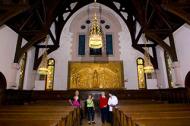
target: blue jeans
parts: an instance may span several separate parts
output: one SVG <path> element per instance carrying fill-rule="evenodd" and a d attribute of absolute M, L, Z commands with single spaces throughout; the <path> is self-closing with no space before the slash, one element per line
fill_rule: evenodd
<path fill-rule="evenodd" d="M 93 107 L 87 107 L 88 117 L 88 121 L 94 121 L 94 118 L 95 112 Z"/>

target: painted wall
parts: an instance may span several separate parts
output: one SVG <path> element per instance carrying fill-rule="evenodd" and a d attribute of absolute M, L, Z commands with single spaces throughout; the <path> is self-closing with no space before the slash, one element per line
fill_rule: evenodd
<path fill-rule="evenodd" d="M 1 42 L 0 51 L 0 70 L 5 76 L 7 80 L 7 88 L 10 89 L 18 89 L 19 75 L 20 70 L 18 69 L 15 70 L 15 64 L 13 64 L 16 49 L 17 37 L 18 37 L 17 33 L 8 27 L 4 25 L 5 26 L 0 27 L 0 44 Z M 27 58 L 27 62 L 25 71 L 24 88 L 22 89 L 29 90 L 30 90 L 34 88 L 35 80 L 36 76 L 36 72 L 34 71 L 33 70 L 33 66 L 35 50 L 36 49 L 32 48 L 27 52 L 28 57 Z M 26 40 L 23 40 L 23 41 L 22 45 L 26 44 Z M 12 82 L 14 79 L 15 77 L 16 81 Z M 15 74 L 14 76 L 14 72 L 16 72 Z"/>
<path fill-rule="evenodd" d="M 185 24 L 182 26 L 173 33 L 175 44 L 178 60 L 179 66 L 178 79 L 182 80 L 181 81 L 181 86 L 184 86 L 185 77 L 188 72 L 189 70 L 190 72 L 190 58 L 188 58 L 189 56 L 190 50 L 189 52 L 190 45 L 189 40 L 190 42 L 190 25 L 186 24 Z M 157 50 L 158 64 L 159 68 L 158 73 L 158 78 L 161 78 L 159 79 L 158 80 L 158 85 L 160 85 L 160 88 L 168 88 L 168 80 L 166 70 L 166 66 L 164 56 L 164 50 L 159 46 L 157 46 Z M 175 83 L 176 79 L 174 72 L 174 67 L 172 70 L 173 81 L 174 81 Z M 169 40 L 167 37 L 164 41 L 169 45 Z M 173 87 L 178 87 L 174 85 Z"/>
<path fill-rule="evenodd" d="M 186 24 L 184 24 L 184 25 L 174 32 L 174 37 L 176 49 L 180 67 L 180 73 L 182 81 L 182 84 L 184 84 L 186 74 L 187 74 L 189 70 L 190 72 L 190 60 L 189 56 L 190 52 L 190 25 Z"/>
<path fill-rule="evenodd" d="M 16 84 L 17 83 L 13 83 L 12 80 L 14 79 L 13 70 L 13 63 L 15 54 L 17 39 L 18 36 L 17 33 L 16 33 L 8 27 L 4 25 L 0 27 L 0 71 L 5 75 L 7 82 L 7 88 L 14 88 Z"/>
<path fill-rule="evenodd" d="M 104 6 L 102 6 L 104 14 L 102 17 L 109 20 L 110 26 L 114 26 L 115 20 L 120 26 L 114 34 L 114 41 L 119 43 L 114 51 L 118 51 L 117 55 L 111 56 L 113 57 L 108 57 L 109 61 L 116 60 L 122 60 L 124 65 L 124 79 L 128 81 L 125 84 L 125 88 L 130 89 L 138 89 L 137 80 L 137 76 L 136 59 L 139 57 L 144 57 L 141 53 L 133 49 L 131 46 L 132 45 L 130 35 L 127 27 L 120 17 L 112 10 Z M 80 33 L 80 30 L 73 32 L 71 27 L 77 27 L 78 25 L 75 26 L 72 24 L 76 16 L 80 16 L 84 12 L 87 10 L 87 6 L 78 11 L 69 19 L 64 28 L 61 35 L 60 42 L 60 48 L 52 53 L 47 57 L 55 59 L 55 67 L 54 90 L 67 90 L 68 65 L 68 61 L 81 61 L 81 59 L 75 55 L 77 51 L 72 47 L 77 47 L 76 33 Z M 16 41 L 18 36 L 16 33 L 6 26 L 2 26 L 0 29 L 0 38 L 1 42 L 0 51 L 0 70 L 5 76 L 7 80 L 8 84 L 8 88 L 14 88 L 11 86 L 17 86 L 18 82 L 18 78 L 19 70 L 17 73 L 17 84 L 10 83 L 13 77 L 12 72 L 12 65 L 14 58 L 16 46 Z M 190 58 L 188 58 L 189 53 L 190 53 L 189 49 L 190 45 L 189 40 L 190 42 L 190 25 L 185 24 L 174 33 L 174 37 L 176 46 L 177 54 L 180 66 L 180 73 L 183 83 L 185 77 L 187 73 L 190 69 Z M 26 68 L 24 84 L 24 90 L 30 90 L 32 89 L 37 90 L 45 90 L 45 81 L 39 81 L 39 75 L 33 70 L 33 66 L 35 49 L 31 48 L 27 53 L 28 53 L 27 63 Z M 156 72 L 156 79 L 147 79 L 147 86 L 149 89 L 162 88 L 168 88 L 168 83 L 165 65 L 164 54 L 163 49 L 159 46 L 155 49 L 157 50 L 158 62 L 159 69 Z M 77 21 L 79 25 L 84 23 L 86 16 Z M 142 35 L 139 43 L 144 43 L 144 39 Z M 113 18 L 113 21 L 109 19 L 110 14 Z M 51 30 L 54 31 L 54 27 L 52 24 Z M 169 39 L 166 39 L 167 44 Z M 51 41 L 48 43 L 52 43 Z"/>
<path fill-rule="evenodd" d="M 94 59 L 88 55 L 84 58 L 79 57 L 77 54 L 78 41 L 77 40 L 79 33 L 84 32 L 86 31 L 84 29 L 83 32 L 80 28 L 85 22 L 88 17 L 84 15 L 87 11 L 87 6 L 78 11 L 69 19 L 64 28 L 62 32 L 60 41 L 60 45 L 59 49 L 55 51 L 48 56 L 50 58 L 54 58 L 55 60 L 55 71 L 54 86 L 54 90 L 66 90 L 67 88 L 68 66 L 68 61 L 93 61 Z M 114 49 L 115 55 L 108 57 L 107 58 L 108 61 L 118 60 L 122 60 L 123 61 L 124 69 L 124 80 L 128 80 L 125 84 L 125 88 L 130 89 L 138 89 L 137 73 L 136 60 L 139 57 L 143 57 L 143 55 L 139 52 L 134 49 L 133 49 L 130 35 L 129 31 L 127 27 L 121 18 L 112 10 L 102 5 L 102 18 L 109 22 L 109 25 L 114 28 L 109 30 L 108 32 L 113 33 L 114 37 Z M 36 80 L 35 87 L 36 90 L 44 90 L 45 86 L 45 82 L 43 81 Z M 144 38 L 140 38 L 140 43 L 144 43 Z M 155 80 L 150 79 L 149 83 L 155 82 Z M 118 26 L 114 25 L 117 21 Z M 51 29 L 54 30 L 53 26 Z M 140 27 L 138 27 L 139 31 Z"/>

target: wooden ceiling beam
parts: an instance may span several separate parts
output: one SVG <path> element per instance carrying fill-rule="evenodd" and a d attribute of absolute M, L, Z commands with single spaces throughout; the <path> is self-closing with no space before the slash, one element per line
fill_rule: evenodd
<path fill-rule="evenodd" d="M 23 38 L 19 35 L 17 39 L 16 52 L 15 53 L 14 62 L 17 63 L 20 61 L 19 52 L 20 48 L 21 50 L 22 42 Z"/>
<path fill-rule="evenodd" d="M 158 5 L 154 0 L 150 0 L 152 1 L 150 2 L 152 6 L 156 11 L 156 13 L 163 21 L 168 27 L 168 28 L 172 30 L 172 27 L 166 18 L 167 18 L 167 17 L 160 6 L 161 5 Z"/>
<path fill-rule="evenodd" d="M 161 38 L 154 33 L 146 32 L 145 31 L 145 35 L 149 38 L 153 40 L 159 44 L 162 48 L 168 52 L 172 59 L 172 61 L 177 61 L 177 57 L 176 53 L 173 52 L 173 48 L 171 45 L 171 47 L 164 42 Z"/>
<path fill-rule="evenodd" d="M 145 49 L 143 47 L 146 45 L 142 44 L 138 44 L 138 42 L 144 31 L 144 29 L 142 26 L 137 36 L 136 38 L 136 32 L 135 32 L 137 27 L 136 26 L 136 21 L 137 20 L 133 19 L 133 17 L 129 15 L 128 17 L 128 21 L 127 25 L 130 32 L 132 43 L 132 47 L 137 50 L 143 54 L 145 53 Z M 154 56 L 153 58 L 150 54 L 149 57 L 150 55 L 150 59 L 155 69 L 156 69 L 158 68 L 157 57 Z M 154 46 L 152 44 L 151 46 L 152 50 Z"/>
<path fill-rule="evenodd" d="M 93 0 L 90 0 L 81 2 L 77 0 L 58 0 L 54 1 L 44 0 L 40 0 L 36 6 L 31 6 L 35 10 L 36 8 L 36 13 L 34 18 L 29 18 L 25 17 L 28 21 L 23 21 L 21 17 L 18 17 L 22 23 L 17 22 L 12 25 L 18 32 L 23 38 L 28 39 L 29 42 L 19 51 L 19 56 L 31 47 L 38 43 L 49 34 L 53 42 L 54 46 L 50 46 L 48 50 L 50 53 L 59 47 L 60 36 L 62 32 L 63 28 L 70 17 L 77 11 L 81 8 L 93 2 Z M 154 0 L 148 0 L 144 1 L 134 0 L 129 1 L 125 0 L 98 0 L 96 1 L 107 6 L 115 11 L 123 20 L 127 25 L 129 29 L 131 36 L 132 42 L 132 46 L 141 52 L 144 53 L 143 45 L 139 45 L 138 42 L 143 32 L 149 33 L 154 32 L 149 36 L 152 36 L 151 40 L 154 40 L 155 44 L 159 44 L 165 49 L 169 49 L 171 54 L 174 52 L 171 51 L 172 47 L 167 47 L 162 40 L 163 39 L 162 34 L 168 35 L 172 30 L 162 30 L 163 26 L 168 26 L 169 28 L 171 22 L 168 21 L 166 13 L 163 17 L 165 11 L 161 8 L 159 4 L 155 2 L 151 2 Z M 55 29 L 55 38 L 52 32 L 51 33 L 50 28 L 53 22 L 56 24 Z M 136 33 L 137 31 L 137 25 L 136 27 L 137 20 L 142 28 L 137 35 Z M 66 19 L 63 19 L 63 13 L 70 12 Z M 117 8 L 113 2 L 117 2 L 120 4 L 120 8 Z M 122 12 L 128 12 L 128 18 L 123 16 Z M 71 3 L 77 2 L 76 6 L 71 9 Z M 170 3 L 170 0 L 164 2 L 163 1 L 164 5 L 168 5 L 165 3 Z M 149 28 L 158 28 L 158 30 L 153 31 Z M 151 61 L 155 60 L 155 57 L 151 57 Z M 34 20 L 35 17 L 38 18 L 38 21 Z M 176 59 L 174 54 L 173 59 Z M 28 33 L 25 31 L 29 29 Z M 40 49 L 45 47 L 41 46 Z M 158 17 L 158 20 L 154 19 Z M 22 26 L 19 29 L 18 26 Z M 185 12 L 182 8 L 181 10 Z M 156 38 L 152 39 L 154 38 L 156 34 Z M 58 20 L 55 18 L 58 17 Z M 15 21 L 13 20 L 12 24 Z M 23 16 L 27 16 L 27 14 Z M 160 23 L 161 25 L 157 24 Z M 31 32 L 36 31 L 38 32 Z M 151 11 L 153 12 L 148 12 Z M 29 27 L 24 27 L 27 26 Z"/>
<path fill-rule="evenodd" d="M 145 18 L 145 12 L 146 14 L 145 10 L 139 2 L 139 0 L 131 0 L 132 3 L 134 7 L 132 8 L 139 8 L 137 9 L 136 10 L 136 18 L 140 19 L 138 20 L 142 27 L 146 28 L 147 25 L 145 24 L 147 24 Z"/>
<path fill-rule="evenodd" d="M 46 45 L 48 46 L 44 45 L 37 45 L 34 47 L 41 48 L 48 48 L 57 47 L 57 45 Z"/>
<path fill-rule="evenodd" d="M 155 47 L 157 45 L 155 44 L 138 44 L 138 46 L 143 47 Z"/>
<path fill-rule="evenodd" d="M 33 15 L 33 12 L 25 21 L 20 27 L 19 30 L 20 31 L 24 28 Z"/>
<path fill-rule="evenodd" d="M 37 16 L 40 21 L 39 24 L 41 24 L 41 28 L 40 28 L 39 32 L 34 33 L 32 38 L 29 39 L 28 43 L 24 45 L 21 49 L 18 50 L 16 55 L 18 56 L 16 57 L 15 58 L 15 62 L 18 62 L 19 58 L 21 57 L 24 52 L 28 52 L 26 51 L 33 46 L 38 43 L 45 38 L 46 38 L 47 35 L 50 29 L 50 27 L 57 14 L 57 9 L 58 9 L 57 7 L 60 3 L 60 1 L 58 0 L 52 4 L 52 6 L 51 10 L 47 10 L 44 12 L 47 13 L 48 16 L 45 21 L 43 21 L 42 17 L 37 9 L 34 9 L 38 12 L 37 15 L 39 16 Z M 20 31 L 21 33 L 23 32 L 21 31 Z M 56 48 L 58 47 L 57 45 Z M 47 14 L 43 14 L 45 15 Z M 31 30 L 33 30 L 32 28 Z"/>
<path fill-rule="evenodd" d="M 38 42 L 46 37 L 47 33 L 45 32 L 39 32 L 39 33 L 35 35 L 37 36 L 35 36 L 30 40 L 32 41 L 30 41 L 21 48 L 16 50 L 16 55 L 15 53 L 16 56 L 14 60 L 15 63 L 18 63 L 19 60 L 22 55 L 26 52 L 27 52 L 27 50 L 31 48 L 36 42 Z"/>
<path fill-rule="evenodd" d="M 19 14 L 30 9 L 30 6 L 18 6 L 20 7 L 15 7 L 11 8 L 5 12 L 5 13 L 0 15 L 0 26 L 4 24 L 5 22 Z"/>
<path fill-rule="evenodd" d="M 149 29 L 145 32 L 148 32 L 153 33 L 151 32 L 156 33 L 163 34 L 167 33 L 172 32 L 171 29 Z"/>
<path fill-rule="evenodd" d="M 150 1 L 148 0 L 146 1 L 146 5 L 145 9 L 141 6 L 143 5 L 140 5 L 138 0 L 132 0 L 132 1 L 134 8 L 138 8 L 139 9 L 135 11 L 137 11 L 136 14 L 138 15 L 136 15 L 140 22 L 138 23 L 140 23 L 142 28 L 141 29 L 139 32 L 139 35 L 138 33 L 137 38 L 133 39 L 132 40 L 132 47 L 137 50 L 141 52 L 143 55 L 145 51 L 145 49 L 144 51 L 143 45 L 137 44 L 139 39 L 140 39 L 141 36 L 144 31 L 148 30 L 148 26 L 151 21 L 152 17 L 153 17 L 154 11 L 152 11 L 150 16 L 148 18 L 147 12 L 148 14 L 147 10 L 148 12 L 148 6 Z M 155 69 L 159 68 L 158 67 L 157 58 L 154 54 L 152 57 L 149 53 L 150 59 Z M 133 31 L 133 29 L 131 29 L 130 32 L 130 34 L 134 34 L 131 31 Z M 131 37 L 133 37 L 136 35 L 131 35 Z M 129 25 L 129 29 L 131 28 Z M 153 50 L 154 45 L 152 48 Z"/>
<path fill-rule="evenodd" d="M 163 9 L 179 17 L 185 21 L 190 25 L 190 14 L 180 8 L 176 6 L 174 6 L 170 4 L 164 4 L 163 6 L 162 4 Z"/>

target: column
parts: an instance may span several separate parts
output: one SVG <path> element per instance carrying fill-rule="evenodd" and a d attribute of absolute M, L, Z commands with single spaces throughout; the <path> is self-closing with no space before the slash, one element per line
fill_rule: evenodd
<path fill-rule="evenodd" d="M 161 77 L 162 78 L 160 74 L 160 70 L 159 69 L 155 69 L 155 72 L 157 81 L 157 85 L 158 89 L 161 89 L 163 87 L 162 83 L 161 79 L 162 81 Z"/>
<path fill-rule="evenodd" d="M 7 83 L 8 87 L 8 88 L 13 89 L 17 88 L 16 79 L 18 70 L 20 69 L 20 65 L 17 63 L 13 63 L 11 64 L 10 77 Z"/>
<path fill-rule="evenodd" d="M 174 70 L 174 74 L 175 78 L 174 85 L 176 88 L 179 87 L 184 87 L 184 84 L 183 84 L 180 72 L 180 66 L 179 61 L 177 62 L 173 62 L 172 66 Z"/>

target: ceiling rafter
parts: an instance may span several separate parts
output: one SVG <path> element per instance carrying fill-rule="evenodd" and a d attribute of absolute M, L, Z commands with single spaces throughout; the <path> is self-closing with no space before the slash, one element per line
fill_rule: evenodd
<path fill-rule="evenodd" d="M 19 5 L 20 6 L 13 7 L 9 9 L 8 7 L 6 11 L 5 9 L 5 13 L 1 15 L 0 16 L 0 27 L 2 25 L 7 21 L 13 17 L 21 13 L 30 9 L 30 6 L 26 5 L 23 6 Z M 2 9 L 1 6 L 0 9 Z"/>
<path fill-rule="evenodd" d="M 82 3 L 77 3 L 77 4 L 70 12 L 70 13 L 64 21 L 63 14 L 66 12 L 60 13 L 60 15 L 58 17 L 58 21 L 55 20 L 55 25 L 56 41 L 55 39 L 54 43 L 55 41 L 54 46 L 50 46 L 47 50 L 48 55 L 49 54 L 54 51 L 58 48 L 59 48 L 59 42 L 62 30 L 67 21 L 77 10 L 86 5 L 87 5 L 87 3 L 85 4 L 86 3 L 80 4 Z M 42 56 L 38 57 L 40 58 L 35 59 L 36 62 L 34 64 L 34 69 L 37 69 L 42 59 Z M 53 38 L 53 36 L 51 32 L 49 32 L 50 37 L 52 36 Z M 36 51 L 36 55 L 40 55 L 38 53 L 40 52 L 37 52 Z M 73 2 L 69 3 L 69 6 L 71 3 Z M 40 49 L 36 50 L 38 51 Z M 39 48 L 41 47 L 36 47 Z M 66 8 L 65 9 L 66 11 Z"/>
<path fill-rule="evenodd" d="M 3 1 L 3 6 L 0 5 L 0 25 L 5 24 L 7 25 L 19 34 L 22 38 L 27 40 L 29 42 L 22 47 L 18 48 L 19 52 L 15 61 L 18 61 L 19 57 L 25 51 L 43 41 L 47 34 L 49 34 L 55 47 L 49 46 L 48 52 L 50 53 L 59 47 L 60 36 L 63 28 L 66 23 L 71 16 L 78 10 L 88 4 L 93 3 L 93 0 L 84 1 L 76 0 L 58 0 L 54 1 L 48 0 L 34 0 L 31 4 L 29 0 L 20 0 L 16 3 L 5 0 L 1 0 Z M 142 1 L 136 0 L 98 0 L 96 1 L 112 9 L 121 17 L 128 27 L 131 37 L 132 42 L 132 46 L 139 51 L 143 53 L 144 52 L 143 45 L 138 44 L 139 39 L 144 32 L 149 39 L 154 42 L 152 49 L 154 50 L 155 46 L 158 44 L 163 48 L 167 50 L 172 53 L 173 60 L 176 60 L 175 53 L 171 50 L 175 48 L 175 46 L 168 45 L 163 41 L 166 37 L 170 37 L 170 42 L 174 41 L 171 36 L 174 31 L 186 22 L 190 25 L 190 14 L 188 13 L 190 9 L 190 5 L 189 0 L 161 0 L 163 1 L 155 0 L 146 0 Z M 50 30 L 50 27 L 54 21 L 55 27 L 54 35 Z M 136 35 L 137 30 L 137 21 L 142 28 Z M 71 13 L 64 20 L 63 13 Z M 127 18 L 122 14 L 127 12 L 128 16 Z M 119 7 L 115 5 L 114 2 L 118 3 Z M 74 8 L 73 7 L 73 3 L 77 3 Z M 153 59 L 151 56 L 151 62 Z"/>
<path fill-rule="evenodd" d="M 19 31 L 21 31 L 31 18 L 33 15 L 33 13 L 31 13 L 31 15 L 26 19 L 24 23 L 20 26 Z"/>
<path fill-rule="evenodd" d="M 48 33 L 51 25 L 52 20 L 54 20 L 54 16 L 52 15 L 56 15 L 51 12 L 54 11 L 55 11 L 57 6 L 59 3 L 60 2 L 55 3 L 57 2 L 54 2 L 54 6 L 51 11 L 44 11 L 46 12 L 44 13 L 49 12 L 48 14 L 49 14 L 47 18 L 47 21 L 43 21 L 42 19 L 43 19 L 42 15 L 39 14 L 41 13 L 37 13 L 38 17 L 39 21 L 40 19 L 40 24 L 42 24 L 42 27 L 40 28 L 40 32 L 34 34 L 27 43 L 22 47 L 21 47 L 17 50 L 16 51 L 16 56 L 14 62 L 18 62 L 20 58 L 23 54 L 25 52 L 30 48 L 36 44 L 42 41 L 43 39 L 44 41 L 44 39 Z M 38 12 L 37 8 L 36 11 L 37 12 Z M 45 13 L 44 15 L 46 15 Z"/>
<path fill-rule="evenodd" d="M 167 17 L 159 5 L 157 5 L 157 3 L 153 0 L 151 0 L 150 4 L 151 4 L 154 9 L 155 9 L 157 14 L 164 22 L 168 27 L 170 29 L 171 29 L 172 32 L 172 27 L 166 19 Z"/>
<path fill-rule="evenodd" d="M 167 43 L 163 41 L 165 40 L 163 40 L 158 36 L 154 33 L 147 32 L 145 33 L 148 38 L 150 38 L 158 43 L 164 50 L 168 52 L 171 57 L 172 61 L 177 61 L 177 56 L 175 51 L 174 46 L 169 45 L 171 46 L 167 45 L 169 44 L 165 44 Z M 172 38 L 171 40 L 170 38 L 170 43 L 174 43 L 175 42 L 171 42 Z"/>
<path fill-rule="evenodd" d="M 148 18 L 147 10 L 148 12 L 148 6 L 150 1 L 148 0 L 146 2 L 145 8 L 142 7 L 137 1 L 133 0 L 132 2 L 134 7 L 136 7 L 140 8 L 139 11 L 136 12 L 138 20 L 141 25 L 141 28 L 137 36 L 138 37 L 135 37 L 135 33 L 132 32 L 134 28 L 131 28 L 131 25 L 134 26 L 134 23 L 132 23 L 128 26 L 130 30 L 132 41 L 133 45 L 132 43 L 133 48 L 134 48 L 144 54 L 145 53 L 145 49 L 142 47 L 146 47 L 144 46 L 146 45 L 138 44 L 138 42 L 143 33 L 148 29 L 148 25 L 151 21 L 152 17 L 154 13 L 155 12 L 151 12 L 151 14 Z M 151 61 L 154 67 L 154 68 L 158 68 L 157 61 L 156 52 L 155 54 L 154 52 L 152 57 L 149 53 L 150 59 Z M 152 50 L 153 50 L 156 45 L 157 44 L 152 44 L 148 46 L 151 46 Z M 132 22 L 132 21 L 134 22 L 132 17 L 128 17 L 131 19 L 128 21 Z M 135 28 L 136 30 L 136 27 Z"/>
<path fill-rule="evenodd" d="M 163 10 L 165 10 L 179 17 L 185 21 L 190 25 L 190 14 L 189 13 L 185 11 L 181 8 L 176 5 L 177 6 L 170 4 L 166 4 L 161 6 L 165 9 Z"/>

